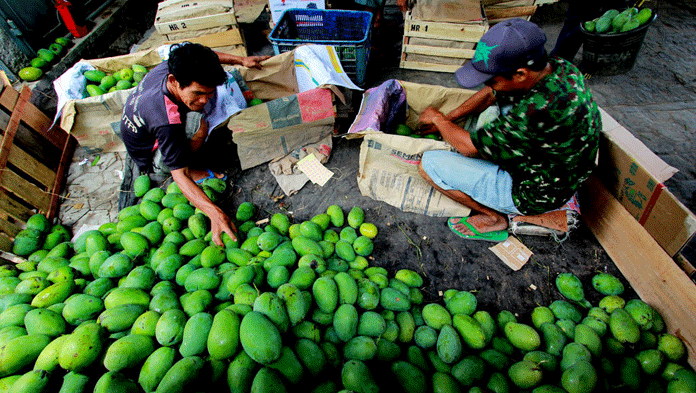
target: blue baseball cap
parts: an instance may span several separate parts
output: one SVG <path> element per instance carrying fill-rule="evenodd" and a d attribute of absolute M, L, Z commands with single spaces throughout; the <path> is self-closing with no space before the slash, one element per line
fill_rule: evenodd
<path fill-rule="evenodd" d="M 458 83 L 464 87 L 471 88 L 487 81 L 497 74 L 513 71 L 530 64 L 545 54 L 546 34 L 535 24 L 523 19 L 516 18 L 503 21 L 496 24 L 487 32 L 483 36 L 477 44 L 474 58 L 455 72 Z"/>

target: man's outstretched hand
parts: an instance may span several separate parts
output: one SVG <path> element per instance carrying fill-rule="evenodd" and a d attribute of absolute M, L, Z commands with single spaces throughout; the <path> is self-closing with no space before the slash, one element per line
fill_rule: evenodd
<path fill-rule="evenodd" d="M 210 217 L 211 222 L 211 226 L 212 238 L 213 242 L 219 246 L 224 246 L 223 242 L 221 237 L 222 233 L 226 233 L 233 241 L 237 241 L 237 230 L 234 224 L 230 218 L 223 212 L 220 210 L 215 214 Z"/>
<path fill-rule="evenodd" d="M 272 56 L 247 56 L 249 57 L 244 57 L 242 60 L 242 64 L 244 67 L 251 68 L 262 69 L 263 67 L 261 63 L 261 62 L 266 60 Z"/>

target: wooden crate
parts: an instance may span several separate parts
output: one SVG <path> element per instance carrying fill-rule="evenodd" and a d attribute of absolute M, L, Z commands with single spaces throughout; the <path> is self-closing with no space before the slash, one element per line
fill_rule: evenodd
<path fill-rule="evenodd" d="M 0 250 L 10 251 L 13 238 L 25 225 L 27 219 L 32 215 L 40 212 L 52 220 L 57 214 L 61 192 L 64 185 L 67 172 L 77 143 L 75 138 L 56 125 L 52 125 L 52 120 L 30 103 L 31 90 L 25 85 L 19 93 L 12 86 L 1 73 L 0 80 L 0 131 L 2 135 L 0 146 Z"/>
<path fill-rule="evenodd" d="M 414 19 L 409 11 L 405 16 L 404 25 L 404 33 L 401 57 L 400 68 L 429 71 L 444 72 L 454 72 L 475 55 L 474 47 L 481 37 L 488 29 L 488 23 L 484 21 L 475 21 L 464 23 L 452 23 L 424 21 Z"/>

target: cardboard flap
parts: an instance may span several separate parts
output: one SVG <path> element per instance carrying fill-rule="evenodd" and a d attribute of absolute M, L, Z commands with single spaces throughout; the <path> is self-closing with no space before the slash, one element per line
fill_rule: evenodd
<path fill-rule="evenodd" d="M 248 87 L 253 92 L 255 97 L 264 100 L 273 100 L 300 92 L 299 91 L 295 74 L 295 62 L 294 49 L 272 57 L 262 63 L 264 68 L 260 69 L 241 67 L 240 72 Z"/>
<path fill-rule="evenodd" d="M 660 183 L 663 183 L 674 175 L 678 170 L 665 162 L 654 153 L 631 133 L 623 127 L 605 111 L 600 108 L 604 134 L 628 153 L 649 173 Z"/>

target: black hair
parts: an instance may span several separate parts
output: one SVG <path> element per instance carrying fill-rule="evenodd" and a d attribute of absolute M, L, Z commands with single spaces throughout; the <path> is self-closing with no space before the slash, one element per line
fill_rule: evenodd
<path fill-rule="evenodd" d="M 169 71 L 183 88 L 187 87 L 194 82 L 206 87 L 215 87 L 224 83 L 227 79 L 227 75 L 222 66 L 217 55 L 211 48 L 195 43 L 184 43 L 173 45 L 170 50 L 170 54 L 167 62 Z"/>
<path fill-rule="evenodd" d="M 504 72 L 496 75 L 501 76 L 506 79 L 512 79 L 512 76 L 516 73 L 518 68 L 526 68 L 532 71 L 538 72 L 543 70 L 547 66 L 549 58 L 548 53 L 544 50 L 539 56 L 534 59 L 530 60 L 511 71 Z"/>

